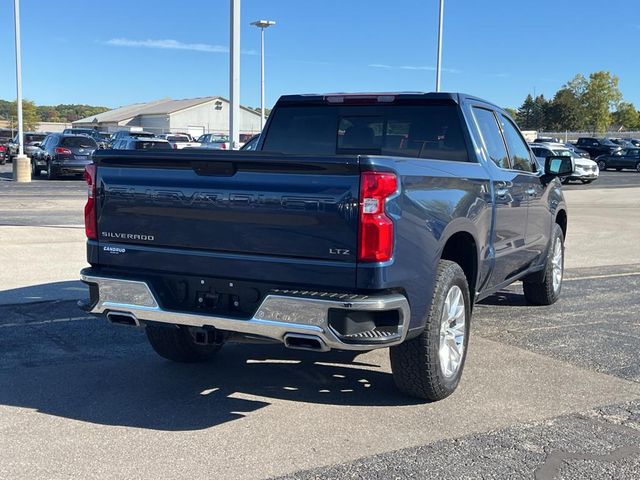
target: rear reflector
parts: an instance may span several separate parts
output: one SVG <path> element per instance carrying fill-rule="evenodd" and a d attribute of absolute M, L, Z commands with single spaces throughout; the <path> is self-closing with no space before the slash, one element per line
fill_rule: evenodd
<path fill-rule="evenodd" d="M 394 238 L 394 221 L 385 213 L 385 200 L 397 191 L 397 178 L 395 174 L 384 172 L 362 172 L 360 180 L 360 212 L 358 254 L 358 260 L 365 262 L 381 262 L 390 260 L 393 254 Z"/>
<path fill-rule="evenodd" d="M 96 168 L 95 164 L 90 164 L 85 167 L 84 178 L 87 184 L 88 190 L 87 189 L 88 194 L 87 201 L 84 209 L 85 231 L 87 239 L 97 240 L 97 229 L 96 206 Z"/>

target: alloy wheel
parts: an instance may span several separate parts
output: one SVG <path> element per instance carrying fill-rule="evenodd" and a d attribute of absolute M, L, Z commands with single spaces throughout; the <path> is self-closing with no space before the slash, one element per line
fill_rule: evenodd
<path fill-rule="evenodd" d="M 453 285 L 447 294 L 441 318 L 439 346 L 439 356 L 441 371 L 445 378 L 450 378 L 456 375 L 462 363 L 464 352 L 466 329 L 466 318 L 464 298 L 462 291 L 457 285 Z"/>
<path fill-rule="evenodd" d="M 563 253 L 562 242 L 557 238 L 554 247 L 552 259 L 552 276 L 553 288 L 554 292 L 558 292 L 559 288 L 560 288 L 563 276 Z"/>

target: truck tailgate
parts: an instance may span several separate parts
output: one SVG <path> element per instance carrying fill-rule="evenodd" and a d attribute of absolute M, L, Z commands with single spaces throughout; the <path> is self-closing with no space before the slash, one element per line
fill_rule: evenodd
<path fill-rule="evenodd" d="M 330 157 L 326 158 L 259 153 L 175 151 L 168 152 L 106 152 L 96 155 L 99 245 L 107 243 L 213 253 L 280 257 L 353 263 L 355 268 L 357 247 L 359 168 L 357 156 Z M 111 256 L 100 254 L 100 264 L 108 264 Z"/>

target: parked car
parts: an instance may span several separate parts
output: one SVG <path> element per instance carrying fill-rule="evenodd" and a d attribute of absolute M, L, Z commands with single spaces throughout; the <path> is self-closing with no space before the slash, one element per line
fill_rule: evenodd
<path fill-rule="evenodd" d="M 574 166 L 573 173 L 560 179 L 565 184 L 573 180 L 578 180 L 585 184 L 591 183 L 599 178 L 599 169 L 597 164 L 593 161 L 574 154 L 572 150 L 566 147 L 562 144 L 535 143 L 530 145 L 531 149 L 542 169 L 547 157 L 558 156 L 568 156 L 573 158 Z"/>
<path fill-rule="evenodd" d="M 23 151 L 26 156 L 31 157 L 33 153 L 41 143 L 47 135 L 46 133 L 32 132 L 24 132 L 23 137 Z M 18 135 L 15 135 L 13 139 L 7 145 L 8 158 L 11 160 L 18 155 L 19 147 Z"/>
<path fill-rule="evenodd" d="M 586 151 L 575 146 L 574 144 L 570 143 L 561 143 L 561 145 L 570 150 L 574 153 L 574 155 L 589 159 L 591 158 L 589 152 Z"/>
<path fill-rule="evenodd" d="M 181 363 L 210 360 L 225 342 L 271 340 L 290 348 L 323 352 L 332 349 L 362 351 L 390 347 L 391 367 L 396 385 L 406 394 L 435 401 L 452 394 L 460 380 L 468 349 L 472 304 L 521 279 L 527 301 L 546 306 L 558 300 L 562 287 L 566 208 L 557 176 L 572 174 L 571 157 L 550 157 L 541 171 L 518 128 L 501 108 L 477 98 L 453 93 L 393 93 L 350 95 L 294 95 L 282 97 L 272 111 L 256 152 L 207 152 L 183 149 L 167 153 L 100 151 L 86 173 L 89 195 L 84 211 L 89 267 L 81 272 L 81 279 L 91 286 L 84 308 L 115 323 L 144 327 L 152 347 L 162 356 Z"/>
<path fill-rule="evenodd" d="M 100 148 L 107 148 L 109 145 L 109 135 L 92 128 L 79 128 L 76 127 L 64 129 L 62 133 L 68 135 L 85 135 L 89 136 L 94 139 Z"/>
<path fill-rule="evenodd" d="M 98 149 L 98 145 L 92 137 L 85 135 L 67 135 L 60 133 L 54 133 L 46 136 L 39 149 L 35 154 L 32 160 L 32 175 L 35 177 L 39 176 L 42 170 L 46 170 L 47 179 L 51 180 L 66 175 L 74 175 L 83 174 L 86 165 L 91 164 L 94 151 Z"/>
<path fill-rule="evenodd" d="M 632 138 L 626 138 L 625 140 L 632 144 L 635 147 L 640 148 L 640 139 Z"/>
<path fill-rule="evenodd" d="M 640 172 L 640 148 L 629 148 L 625 149 L 619 150 L 609 154 L 600 156 L 595 159 L 601 171 L 602 170 L 606 170 L 612 168 L 618 171 L 625 169 L 632 169 Z"/>
<path fill-rule="evenodd" d="M 636 147 L 633 143 L 628 141 L 627 139 L 617 138 L 610 138 L 608 139 L 617 145 L 622 148 L 634 148 Z"/>
<path fill-rule="evenodd" d="M 577 147 L 588 152 L 591 158 L 594 159 L 600 155 L 613 153 L 615 151 L 620 149 L 621 147 L 605 138 L 585 137 L 579 137 L 575 147 Z"/>
<path fill-rule="evenodd" d="M 155 134 L 151 132 L 141 131 L 133 131 L 123 130 L 114 133 L 111 137 L 111 147 L 113 148 L 114 143 L 119 140 L 130 137 L 141 138 L 155 138 Z"/>
<path fill-rule="evenodd" d="M 247 141 L 239 150 L 244 151 L 255 151 L 257 148 L 258 142 L 260 137 L 259 133 L 258 135 L 255 135 L 249 139 Z"/>
<path fill-rule="evenodd" d="M 0 129 L 0 165 L 4 165 L 8 158 L 8 145 L 12 140 L 14 133 L 11 129 Z"/>
<path fill-rule="evenodd" d="M 163 134 L 158 136 L 158 138 L 162 138 L 168 141 L 174 149 L 178 149 L 194 147 L 199 147 L 200 143 L 192 141 L 192 140 L 189 136 L 181 134 Z"/>
<path fill-rule="evenodd" d="M 230 149 L 230 143 L 228 135 L 210 134 L 202 134 L 197 140 L 201 148 L 217 149 L 228 150 Z"/>
<path fill-rule="evenodd" d="M 119 150 L 168 150 L 173 148 L 169 141 L 161 138 L 135 137 L 123 137 L 113 143 L 112 149 Z"/>
<path fill-rule="evenodd" d="M 555 137 L 539 137 L 535 139 L 534 139 L 533 143 L 559 143 L 562 141 L 561 140 Z"/>

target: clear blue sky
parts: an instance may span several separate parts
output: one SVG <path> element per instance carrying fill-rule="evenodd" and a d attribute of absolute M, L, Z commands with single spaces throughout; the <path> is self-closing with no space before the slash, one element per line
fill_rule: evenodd
<path fill-rule="evenodd" d="M 164 97 L 183 98 L 212 95 L 228 96 L 229 0 L 56 0 L 22 0 L 22 23 L 24 95 L 38 104 L 83 103 L 112 107 Z M 446 0 L 442 90 L 461 91 L 481 96 L 504 106 L 518 106 L 526 95 L 535 91 L 550 96 L 574 74 L 606 69 L 618 75 L 624 98 L 640 107 L 640 17 L 634 0 L 542 0 L 525 2 L 513 0 Z M 259 18 L 274 19 L 278 24 L 267 31 L 267 106 L 271 106 L 281 93 L 353 91 L 433 90 L 438 0 L 242 0 L 241 104 L 259 106 L 259 31 L 249 23 Z M 15 99 L 13 24 L 13 0 L 0 0 L 0 99 Z"/>

